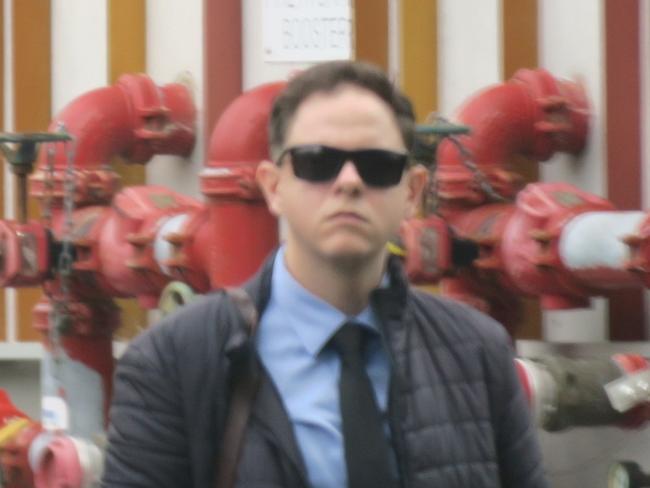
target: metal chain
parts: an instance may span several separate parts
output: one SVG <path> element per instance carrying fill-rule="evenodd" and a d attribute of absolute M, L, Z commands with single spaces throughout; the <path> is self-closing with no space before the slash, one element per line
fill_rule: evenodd
<path fill-rule="evenodd" d="M 55 143 L 49 142 L 47 145 L 47 150 L 46 165 L 43 185 L 44 193 L 42 207 L 42 219 L 46 229 L 52 230 L 52 205 L 54 189 L 54 170 L 55 148 Z"/>
<path fill-rule="evenodd" d="M 416 140 L 414 155 L 416 162 L 420 163 L 426 167 L 427 171 L 427 179 L 426 188 L 423 193 L 422 202 L 423 215 L 438 214 L 439 200 L 437 179 L 435 175 L 436 171 L 436 149 L 442 135 L 433 133 L 418 133 Z M 444 120 L 435 112 L 430 112 L 424 121 L 427 126 L 434 126 Z"/>
<path fill-rule="evenodd" d="M 72 243 L 74 200 L 74 191 L 75 187 L 73 162 L 74 158 L 74 140 L 63 142 L 67 161 L 63 181 L 63 220 L 60 237 L 61 249 L 58 259 L 56 273 L 59 278 L 60 288 L 60 295 L 54 298 L 53 309 L 53 315 L 50 330 L 50 337 L 55 364 L 60 358 L 61 336 L 71 325 L 70 300 L 71 296 L 70 287 L 73 260 Z M 65 126 L 59 124 L 59 131 L 65 131 Z"/>
<path fill-rule="evenodd" d="M 73 259 L 72 246 L 72 240 L 74 200 L 74 174 L 73 161 L 74 157 L 73 148 L 74 140 L 63 141 L 65 154 L 67 159 L 63 179 L 63 221 L 60 228 L 60 235 L 61 249 L 58 259 L 55 274 L 59 281 L 59 290 L 55 289 L 49 298 L 52 305 L 49 317 L 49 333 L 50 349 L 49 376 L 46 395 L 43 399 L 43 416 L 53 424 L 47 426 L 47 430 L 64 431 L 69 429 L 64 376 L 66 357 L 61 339 L 71 325 L 70 295 L 70 285 Z M 51 210 L 53 194 L 51 185 L 54 185 L 54 158 L 55 154 L 51 144 L 48 150 L 47 180 L 45 206 L 44 212 L 51 223 Z M 58 132 L 65 132 L 65 127 L 62 123 L 58 125 Z M 49 402 L 45 407 L 46 398 Z"/>
<path fill-rule="evenodd" d="M 477 166 L 472 159 L 472 155 L 462 143 L 457 136 L 451 135 L 446 136 L 456 147 L 461 155 L 463 164 L 471 171 L 474 177 L 474 180 L 482 191 L 492 199 L 496 201 L 507 202 L 510 200 L 497 193 L 492 186 L 484 172 Z"/>
<path fill-rule="evenodd" d="M 438 210 L 440 201 L 438 191 L 438 181 L 433 170 L 429 169 L 428 171 L 427 186 L 423 196 L 423 200 L 424 216 L 434 214 L 439 215 Z"/>
<path fill-rule="evenodd" d="M 462 163 L 472 174 L 475 182 L 480 189 L 490 198 L 494 201 L 505 202 L 511 201 L 498 193 L 489 182 L 488 178 L 473 160 L 471 153 L 460 140 L 459 136 L 453 133 L 442 133 L 436 137 L 447 138 L 457 149 L 462 159 Z M 435 175 L 437 164 L 434 151 L 432 155 L 433 160 L 426 164 L 429 171 L 429 175 L 427 183 L 427 190 L 424 195 L 424 208 L 426 214 L 438 214 L 438 210 L 440 203 L 440 198 L 438 192 L 439 186 L 439 182 Z M 426 123 L 430 125 L 443 124 L 454 125 L 447 119 L 438 115 L 437 113 L 431 113 L 427 118 Z"/>
<path fill-rule="evenodd" d="M 61 237 L 62 247 L 58 263 L 58 271 L 61 278 L 61 288 L 64 302 L 68 305 L 70 297 L 70 283 L 72 271 L 73 256 L 72 249 L 72 237 L 74 225 L 73 219 L 75 180 L 73 161 L 74 157 L 74 140 L 64 142 L 65 146 L 67 162 L 65 172 L 63 184 L 63 200 L 64 218 Z M 65 130 L 65 126 L 61 126 L 61 130 Z"/>

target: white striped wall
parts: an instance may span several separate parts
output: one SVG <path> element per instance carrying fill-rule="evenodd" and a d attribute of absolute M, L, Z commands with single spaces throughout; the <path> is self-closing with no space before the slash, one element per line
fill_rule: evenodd
<path fill-rule="evenodd" d="M 52 0 L 52 113 L 56 114 L 66 105 L 80 95 L 95 88 L 106 86 L 108 79 L 107 10 L 106 0 Z"/>
<path fill-rule="evenodd" d="M 154 157 L 146 166 L 147 183 L 167 186 L 185 194 L 196 197 L 200 196 L 198 174 L 203 164 L 204 154 L 204 134 L 212 129 L 203 127 L 202 109 L 204 69 L 203 64 L 203 1 L 169 0 L 147 0 L 146 41 L 147 47 L 146 56 L 147 72 L 157 84 L 163 85 L 171 82 L 182 81 L 192 86 L 198 110 L 196 146 L 190 158 L 160 155 Z"/>
<path fill-rule="evenodd" d="M 439 89 L 438 94 L 439 104 L 438 111 L 448 117 L 469 95 L 486 86 L 501 81 L 502 63 L 500 36 L 500 0 L 438 0 L 438 57 Z"/>
<path fill-rule="evenodd" d="M 558 76 L 583 81 L 593 107 L 591 135 L 586 152 L 578 158 L 558 156 L 541 168 L 541 179 L 547 181 L 568 181 L 585 190 L 604 196 L 607 188 L 606 157 L 604 49 L 604 0 L 539 0 L 538 32 L 539 64 Z M 503 49 L 500 43 L 502 0 L 438 0 L 438 111 L 449 116 L 468 96 L 487 85 L 501 81 Z M 611 456 L 608 444 L 615 442 L 623 446 L 618 455 L 632 456 L 636 452 L 643 452 L 643 433 L 624 434 L 610 431 L 594 431 L 544 436 L 544 453 L 548 461 L 554 487 L 605 486 L 602 472 Z M 196 21 L 197 14 L 175 14 L 182 22 L 176 22 L 175 16 L 169 16 L 169 2 L 149 0 L 147 68 L 159 83 L 168 81 L 167 76 L 183 70 L 183 57 L 200 56 L 201 46 L 194 33 L 201 23 Z M 288 63 L 265 63 L 261 52 L 262 20 L 259 0 L 243 0 L 243 87 L 249 88 L 263 82 L 283 78 L 303 65 Z M 544 336 L 551 341 L 596 341 L 605 339 L 607 331 L 607 306 L 604 300 L 595 300 L 595 309 L 544 313 Z M 149 181 L 158 181 L 183 191 L 188 191 L 177 181 L 182 181 L 175 160 L 165 164 L 161 158 L 148 171 Z M 200 59 L 184 60 L 199 81 Z M 646 174 L 645 197 L 650 194 L 650 176 Z M 650 77 L 646 66 L 645 93 L 649 93 Z M 650 104 L 645 103 L 645 120 L 650 120 Z M 195 151 L 191 164 L 195 166 L 202 156 Z M 648 145 L 646 141 L 644 169 L 648 167 Z M 646 127 L 644 140 L 650 141 L 650 128 Z M 650 17 L 645 15 L 646 39 Z M 189 169 L 187 179 L 197 180 Z M 194 9 L 193 1 L 183 8 Z M 595 463 L 599 472 L 592 471 Z M 650 3 L 645 1 L 646 13 Z"/>
<path fill-rule="evenodd" d="M 11 132 L 14 128 L 14 88 L 13 77 L 11 76 L 13 64 L 13 26 L 11 21 L 13 9 L 13 0 L 5 0 L 3 16 L 4 26 L 4 37 L 3 41 L 4 51 L 4 105 L 3 124 L 5 132 Z M 4 322 L 5 320 L 7 342 L 13 342 L 17 339 L 16 314 L 15 306 L 16 302 L 16 289 L 5 289 L 1 291 L 5 296 Z M 3 192 L 5 216 L 12 219 L 15 215 L 13 177 L 7 164 L 3 164 L 4 175 L 3 184 Z"/>
<path fill-rule="evenodd" d="M 556 76 L 583 82 L 594 113 L 590 121 L 590 138 L 585 152 L 579 158 L 560 153 L 541 166 L 540 176 L 543 181 L 564 181 L 601 196 L 605 195 L 607 185 L 605 167 L 606 161 L 605 132 L 603 124 L 604 90 L 604 56 L 602 48 L 604 41 L 602 3 L 591 0 L 575 0 L 568 2 L 561 0 L 542 0 L 540 4 L 539 18 L 540 26 L 539 35 L 540 65 Z M 587 342 L 604 340 L 607 336 L 607 301 L 602 299 L 593 299 L 593 309 L 544 312 L 544 339 L 554 342 Z"/>
<path fill-rule="evenodd" d="M 604 145 L 606 140 L 603 126 L 604 88 L 604 55 L 602 47 L 604 42 L 603 21 L 604 12 L 601 3 L 591 0 L 574 0 L 570 2 L 559 0 L 545 0 L 540 3 L 540 65 L 556 76 L 583 82 L 593 111 L 593 116 L 590 121 L 590 140 L 585 152 L 578 159 L 562 154 L 556 155 L 549 163 L 542 165 L 541 174 L 544 181 L 568 181 L 579 186 L 583 189 L 602 196 L 606 194 L 607 183 L 604 168 L 606 162 Z"/>
<path fill-rule="evenodd" d="M 579 157 L 558 156 L 541 168 L 540 178 L 545 181 L 567 181 L 585 190 L 601 195 L 607 192 L 606 131 L 604 57 L 604 2 L 613 0 L 539 0 L 538 27 L 539 64 L 555 75 L 583 82 L 593 107 L 590 137 L 585 153 Z M 195 99 L 199 102 L 199 131 L 195 153 L 188 159 L 158 156 L 147 168 L 148 182 L 167 186 L 186 194 L 198 196 L 198 173 L 205 157 L 204 137 L 213 128 L 204 126 L 200 103 L 207 88 L 204 84 L 204 33 L 203 2 L 198 0 L 147 0 L 146 38 L 147 42 L 147 71 L 159 85 L 184 78 L 194 86 Z M 475 91 L 502 79 L 504 51 L 501 44 L 503 0 L 438 0 L 438 39 L 437 48 L 439 79 L 438 112 L 448 116 Z M 88 90 L 107 84 L 108 70 L 106 0 L 52 0 L 52 108 L 55 113 L 72 99 Z M 616 456 L 646 455 L 645 432 L 623 433 L 610 429 L 559 435 L 544 435 L 543 439 L 554 487 L 605 486 L 602 473 L 594 474 L 589 471 L 595 466 L 602 472 L 610 458 L 610 443 L 619 446 Z M 243 0 L 243 87 L 248 88 L 267 81 L 282 79 L 307 64 L 265 62 L 261 48 L 263 19 L 260 0 Z M 551 341 L 599 341 L 607 338 L 607 306 L 603 300 L 595 300 L 595 309 L 544 313 L 544 337 Z M 641 16 L 643 56 L 643 157 L 644 207 L 650 207 L 650 65 L 650 0 L 643 0 L 643 12 Z M 34 414 L 38 396 L 36 370 L 33 363 L 24 368 L 8 368 L 0 361 L 0 386 L 9 388 L 21 407 Z M 13 101 L 11 11 L 14 0 L 5 0 L 4 50 L 5 130 L 11 131 L 14 118 Z M 389 0 L 390 13 L 389 66 L 396 79 L 400 70 L 399 47 L 399 5 L 409 0 Z M 7 216 L 12 216 L 13 191 L 8 176 L 2 192 Z M 16 339 L 14 306 L 7 306 L 4 319 L 9 325 L 9 341 Z M 13 303 L 14 291 L 7 290 L 8 304 Z"/>

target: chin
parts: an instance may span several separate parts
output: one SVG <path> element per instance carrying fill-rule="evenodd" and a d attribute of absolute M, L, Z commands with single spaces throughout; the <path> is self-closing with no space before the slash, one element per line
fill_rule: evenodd
<path fill-rule="evenodd" d="M 322 254 L 329 260 L 342 266 L 349 267 L 358 267 L 373 261 L 383 255 L 384 246 L 378 249 L 376 246 L 362 245 L 348 245 L 342 246 L 334 246 L 324 249 Z"/>

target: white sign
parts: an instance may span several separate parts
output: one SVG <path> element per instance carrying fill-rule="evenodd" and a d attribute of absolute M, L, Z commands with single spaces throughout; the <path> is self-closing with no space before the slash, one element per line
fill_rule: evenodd
<path fill-rule="evenodd" d="M 43 396 L 41 402 L 41 420 L 43 428 L 48 431 L 66 431 L 69 427 L 69 412 L 67 404 L 62 398 L 55 396 Z"/>
<path fill-rule="evenodd" d="M 263 23 L 264 57 L 265 61 L 278 62 L 314 62 L 339 59 L 350 59 L 352 49 L 351 30 L 351 11 L 350 0 L 264 0 L 263 9 Z"/>

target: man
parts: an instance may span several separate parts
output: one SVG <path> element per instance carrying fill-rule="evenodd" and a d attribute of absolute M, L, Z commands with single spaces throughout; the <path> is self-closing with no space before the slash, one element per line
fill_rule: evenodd
<path fill-rule="evenodd" d="M 546 486 L 535 436 L 513 366 L 510 342 L 501 325 L 473 310 L 409 288 L 396 259 L 388 256 L 385 243 L 397 232 L 401 221 L 416 212 L 426 179 L 426 169 L 409 163 L 408 153 L 415 139 L 412 107 L 378 69 L 361 63 L 335 62 L 318 65 L 295 77 L 275 102 L 270 122 L 271 161 L 260 163 L 257 177 L 272 212 L 286 221 L 286 242 L 247 286 L 261 316 L 258 333 L 252 338 L 262 378 L 247 426 L 238 462 L 237 487 L 481 487 L 534 488 Z M 228 408 L 231 351 L 249 341 L 235 307 L 223 293 L 193 303 L 135 340 L 117 368 L 104 486 L 211 487 Z"/>

